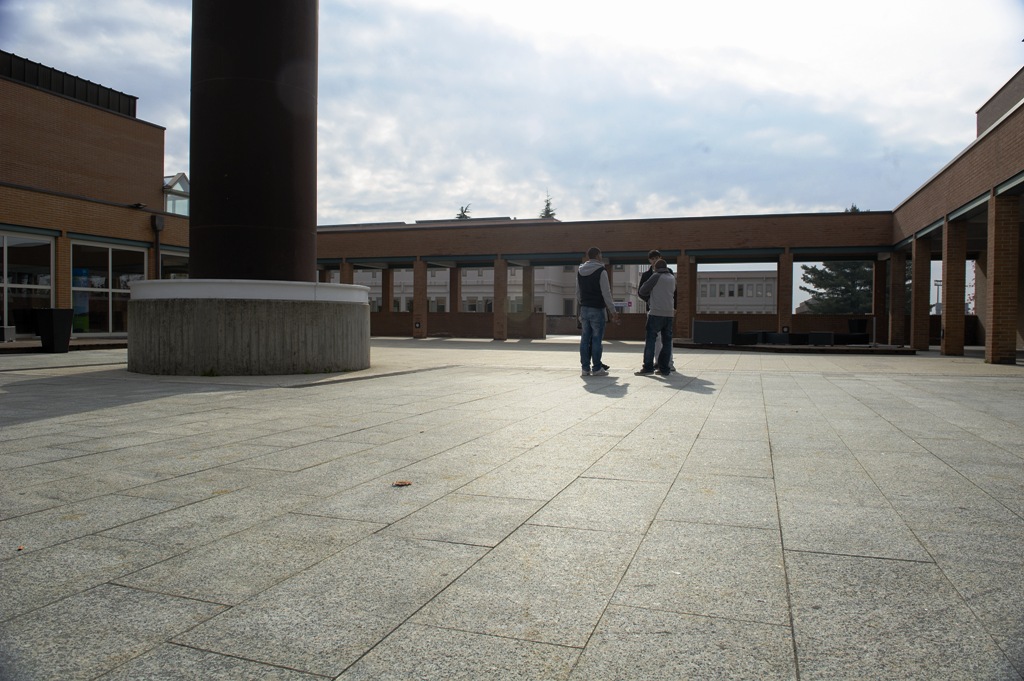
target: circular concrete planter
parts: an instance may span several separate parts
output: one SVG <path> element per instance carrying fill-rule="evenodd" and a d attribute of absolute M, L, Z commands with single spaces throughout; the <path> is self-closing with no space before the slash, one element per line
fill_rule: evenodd
<path fill-rule="evenodd" d="M 175 375 L 272 375 L 339 372 L 364 369 L 370 367 L 370 318 L 367 288 L 363 286 L 301 282 L 184 279 L 133 282 L 128 312 L 128 370 L 137 373 Z"/>

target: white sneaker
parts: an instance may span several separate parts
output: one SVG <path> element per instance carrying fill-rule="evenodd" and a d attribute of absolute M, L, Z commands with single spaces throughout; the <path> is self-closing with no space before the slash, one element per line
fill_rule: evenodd
<path fill-rule="evenodd" d="M 590 372 L 591 377 L 592 376 L 609 376 L 609 372 L 604 369 L 601 369 Z"/>
<path fill-rule="evenodd" d="M 584 377 L 592 375 L 590 374 L 592 373 L 588 370 L 584 369 L 581 372 L 581 376 L 585 376 Z"/>

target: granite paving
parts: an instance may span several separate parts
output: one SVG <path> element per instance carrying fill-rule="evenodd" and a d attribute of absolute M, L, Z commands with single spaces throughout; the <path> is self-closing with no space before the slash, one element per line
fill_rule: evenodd
<path fill-rule="evenodd" d="M 67 354 L 0 353 L 0 680 L 408 680 L 946 679 L 1024 681 L 1024 365 L 987 365 L 971 347 L 964 356 L 786 354 L 676 348 L 676 374 L 637 377 L 642 342 L 606 342 L 607 377 L 580 377 L 577 338 L 558 336 L 536 341 L 374 338 L 369 370 L 325 375 L 172 377 L 129 374 L 125 348 L 78 349 Z"/>

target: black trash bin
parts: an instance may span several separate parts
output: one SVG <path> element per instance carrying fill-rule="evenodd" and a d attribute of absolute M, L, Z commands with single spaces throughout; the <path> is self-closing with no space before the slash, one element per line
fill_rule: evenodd
<path fill-rule="evenodd" d="M 73 310 L 60 308 L 43 308 L 36 310 L 37 332 L 41 339 L 43 352 L 51 353 L 65 353 L 69 352 Z"/>

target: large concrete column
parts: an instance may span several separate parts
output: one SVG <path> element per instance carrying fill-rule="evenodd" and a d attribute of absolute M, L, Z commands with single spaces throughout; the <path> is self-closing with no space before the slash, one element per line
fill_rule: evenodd
<path fill-rule="evenodd" d="M 192 32 L 190 280 L 133 282 L 129 311 L 128 370 L 144 373 L 194 375 L 253 375 L 332 372 L 367 368 L 370 364 L 370 318 L 366 287 L 316 282 L 316 147 L 318 0 L 293 0 L 255 5 L 239 0 L 192 0 Z"/>
<path fill-rule="evenodd" d="M 965 223 L 958 221 L 949 222 L 947 218 L 943 231 L 941 310 L 941 322 L 942 334 L 940 344 L 941 354 L 946 355 L 960 356 L 964 355 L 965 332 L 966 260 L 967 237 Z"/>
<path fill-rule="evenodd" d="M 873 263 L 872 306 L 873 324 L 871 340 L 875 343 L 888 337 L 888 318 L 886 308 L 886 299 L 887 289 L 886 285 L 888 266 L 886 261 L 876 259 Z"/>
<path fill-rule="evenodd" d="M 782 332 L 784 327 L 791 329 L 792 325 L 793 306 L 792 302 L 793 292 L 793 254 L 787 247 L 784 253 L 780 255 L 777 268 L 777 314 L 778 318 L 777 331 Z"/>
<path fill-rule="evenodd" d="M 242 0 L 193 0 L 190 177 L 190 278 L 298 281 L 315 282 L 316 231 L 316 147 L 318 0 L 292 0 L 255 5 Z"/>
<path fill-rule="evenodd" d="M 905 330 L 906 320 L 906 284 L 905 280 L 906 274 L 906 254 L 902 251 L 894 251 L 889 260 L 889 321 L 888 325 L 889 335 L 889 344 L 899 346 L 906 344 Z"/>
<path fill-rule="evenodd" d="M 494 260 L 493 275 L 493 339 L 498 340 L 507 340 L 508 336 L 508 268 L 507 261 L 501 258 Z"/>
<path fill-rule="evenodd" d="M 417 258 L 413 266 L 413 324 L 412 337 L 417 338 L 426 338 L 428 334 L 428 313 L 429 309 L 428 288 L 428 269 L 426 261 Z"/>
<path fill-rule="evenodd" d="M 341 263 L 339 266 L 339 283 L 344 284 L 354 284 L 354 266 L 350 263 Z"/>
<path fill-rule="evenodd" d="M 1016 364 L 1016 352 L 1020 307 L 1020 196 L 998 196 L 993 193 L 989 200 L 986 269 L 987 279 L 986 302 L 986 327 L 985 361 L 989 363 Z"/>
<path fill-rule="evenodd" d="M 929 237 L 914 238 L 912 249 L 911 321 L 911 334 L 910 345 L 917 350 L 929 350 L 930 322 L 930 311 L 931 241 Z"/>

